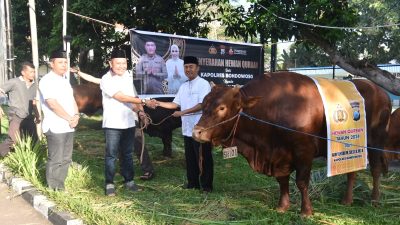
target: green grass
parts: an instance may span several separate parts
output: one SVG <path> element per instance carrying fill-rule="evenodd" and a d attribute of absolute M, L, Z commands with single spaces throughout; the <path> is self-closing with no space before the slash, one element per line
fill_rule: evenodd
<path fill-rule="evenodd" d="M 96 116 L 91 118 L 82 118 L 78 130 L 75 134 L 75 141 L 73 159 L 74 163 L 71 167 L 66 183 L 66 192 L 56 192 L 50 191 L 45 187 L 43 166 L 44 160 L 37 162 L 38 167 L 39 189 L 49 196 L 62 209 L 71 211 L 78 217 L 82 218 L 86 224 L 221 224 L 344 224 L 398 224 L 400 217 L 400 174 L 393 172 L 382 178 L 382 200 L 379 207 L 373 207 L 370 202 L 371 178 L 367 170 L 359 173 L 354 193 L 354 204 L 350 206 L 344 206 L 339 203 L 345 188 L 345 176 L 326 178 L 325 173 L 325 163 L 321 160 L 316 161 L 312 176 L 310 187 L 310 194 L 314 209 L 314 215 L 309 218 L 301 218 L 299 213 L 300 209 L 300 195 L 294 184 L 294 174 L 291 180 L 291 206 L 287 213 L 283 214 L 274 211 L 279 197 L 279 188 L 275 179 L 252 171 L 244 157 L 240 157 L 223 161 L 221 150 L 217 149 L 213 152 L 214 162 L 214 191 L 210 194 L 206 195 L 194 190 L 184 190 L 179 187 L 185 183 L 185 174 L 183 144 L 179 129 L 174 131 L 173 144 L 173 159 L 163 159 L 162 154 L 162 145 L 160 139 L 146 136 L 146 141 L 156 172 L 156 177 L 150 181 L 142 181 L 138 179 L 141 172 L 136 159 L 135 164 L 135 181 L 145 190 L 138 193 L 131 193 L 124 190 L 121 176 L 116 175 L 117 189 L 117 197 L 104 197 L 104 136 L 101 127 L 101 116 Z"/>

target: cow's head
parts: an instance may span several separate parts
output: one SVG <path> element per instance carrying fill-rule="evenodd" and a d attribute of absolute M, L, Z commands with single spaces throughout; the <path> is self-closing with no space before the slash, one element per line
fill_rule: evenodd
<path fill-rule="evenodd" d="M 202 116 L 193 131 L 193 137 L 200 142 L 211 142 L 215 145 L 219 145 L 223 139 L 228 137 L 236 121 L 236 119 L 228 121 L 240 112 L 240 110 L 253 107 L 258 101 L 259 97 L 247 97 L 242 94 L 239 86 L 234 87 L 230 87 L 217 85 L 213 87 L 211 91 L 204 99 L 202 105 Z"/>

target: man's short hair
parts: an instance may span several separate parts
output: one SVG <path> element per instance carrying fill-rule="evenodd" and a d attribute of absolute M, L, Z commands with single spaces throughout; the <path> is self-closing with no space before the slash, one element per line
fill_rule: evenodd
<path fill-rule="evenodd" d="M 29 66 L 29 68 L 33 68 L 34 70 L 35 67 L 33 63 L 26 61 L 25 61 L 21 63 L 21 70 L 24 70 L 28 68 Z"/>
<path fill-rule="evenodd" d="M 50 56 L 50 60 L 52 60 L 56 58 L 65 58 L 66 60 L 67 56 L 67 53 L 65 51 L 61 50 L 56 50 L 52 52 Z"/>
<path fill-rule="evenodd" d="M 184 64 L 194 64 L 199 65 L 199 63 L 197 57 L 191 56 L 185 56 L 184 59 Z"/>
<path fill-rule="evenodd" d="M 111 55 L 111 59 L 118 58 L 126 58 L 126 52 L 124 50 L 117 48 L 116 48 L 112 51 Z"/>

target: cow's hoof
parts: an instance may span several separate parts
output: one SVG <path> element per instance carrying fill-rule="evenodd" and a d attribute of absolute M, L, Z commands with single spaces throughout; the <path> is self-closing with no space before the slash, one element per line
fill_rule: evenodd
<path fill-rule="evenodd" d="M 347 199 L 342 199 L 341 202 L 342 205 L 345 205 L 350 206 L 352 203 L 352 201 Z"/>
<path fill-rule="evenodd" d="M 284 213 L 288 210 L 289 206 L 290 205 L 286 206 L 278 206 L 276 209 L 276 211 L 280 213 Z"/>
<path fill-rule="evenodd" d="M 372 200 L 371 203 L 373 207 L 378 207 L 379 205 L 379 201 L 377 200 Z"/>
<path fill-rule="evenodd" d="M 312 215 L 312 211 L 308 212 L 301 212 L 300 216 L 303 218 L 311 217 Z"/>
<path fill-rule="evenodd" d="M 302 218 L 307 217 L 313 216 L 312 215 L 313 211 L 312 207 L 307 207 L 303 206 L 301 209 L 301 211 L 300 215 Z"/>

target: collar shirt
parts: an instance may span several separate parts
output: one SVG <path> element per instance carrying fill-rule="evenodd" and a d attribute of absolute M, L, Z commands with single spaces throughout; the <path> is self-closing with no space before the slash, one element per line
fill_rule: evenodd
<path fill-rule="evenodd" d="M 116 93 L 121 92 L 126 95 L 136 97 L 136 96 L 133 84 L 133 80 L 132 75 L 130 75 L 127 70 L 122 76 L 114 75 L 110 71 L 104 75 L 101 80 L 100 87 L 102 91 L 103 115 L 103 128 L 126 129 L 135 126 L 135 117 L 134 113 L 132 109 L 132 103 L 127 103 L 121 102 L 113 98 Z"/>
<path fill-rule="evenodd" d="M 22 76 L 11 79 L 0 85 L 0 91 L 4 93 L 8 93 L 9 99 L 9 108 L 8 112 L 10 116 L 13 114 L 17 116 L 22 119 L 27 117 L 28 115 L 32 115 L 33 108 L 32 104 L 32 100 L 36 98 L 36 83 L 32 82 L 32 84 L 28 86 Z"/>
<path fill-rule="evenodd" d="M 211 90 L 210 84 L 204 79 L 198 76 L 196 78 L 190 81 L 187 81 L 181 85 L 176 96 L 173 101 L 173 102 L 181 106 L 181 110 L 185 110 L 191 108 L 196 105 L 203 102 L 204 97 L 208 94 Z M 195 113 L 192 115 L 184 115 L 181 117 L 182 121 L 182 134 L 185 136 L 192 137 L 192 132 L 194 127 L 198 122 L 201 116 L 201 111 Z"/>
<path fill-rule="evenodd" d="M 75 108 L 74 110 L 75 100 L 73 94 L 73 90 L 68 80 L 65 76 L 61 76 L 56 74 L 52 71 L 51 71 L 43 77 L 39 83 L 42 110 L 43 110 L 44 117 L 42 125 L 43 132 L 46 132 L 50 130 L 54 133 L 62 133 L 73 132 L 75 128 L 70 128 L 68 121 L 60 117 L 50 109 L 45 100 L 49 99 L 53 99 L 57 101 L 60 106 L 71 116 L 75 114 Z"/>

